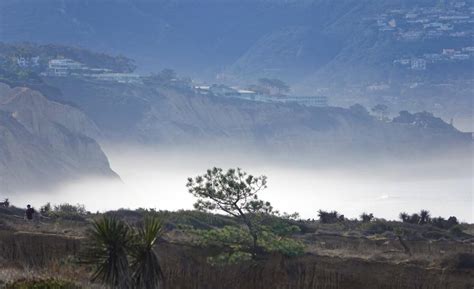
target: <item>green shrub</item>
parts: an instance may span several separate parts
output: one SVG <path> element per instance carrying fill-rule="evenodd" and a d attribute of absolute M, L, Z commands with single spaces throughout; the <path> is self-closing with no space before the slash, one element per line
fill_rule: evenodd
<path fill-rule="evenodd" d="M 80 289 L 83 288 L 77 285 L 72 282 L 58 279 L 46 279 L 44 280 L 19 280 L 12 283 L 8 283 L 4 289 Z"/>
<path fill-rule="evenodd" d="M 340 222 L 346 221 L 344 215 L 339 214 L 339 212 L 335 211 L 327 212 L 329 211 L 319 210 L 318 213 L 319 221 L 324 224 L 328 224 Z"/>
<path fill-rule="evenodd" d="M 371 234 L 381 234 L 388 231 L 393 231 L 393 227 L 385 222 L 379 221 L 375 221 L 377 222 L 367 223 L 367 228 L 365 231 L 366 233 Z"/>
<path fill-rule="evenodd" d="M 462 237 L 464 235 L 463 228 L 461 225 L 457 225 L 453 226 L 453 227 L 449 229 L 450 234 L 451 234 L 456 237 Z"/>
<path fill-rule="evenodd" d="M 423 233 L 422 234 L 423 237 L 429 239 L 433 240 L 437 240 L 443 238 L 449 238 L 449 236 L 446 232 L 438 230 L 431 229 Z"/>
<path fill-rule="evenodd" d="M 56 218 L 60 218 L 64 220 L 79 221 L 85 221 L 85 216 L 90 213 L 85 209 L 84 205 L 79 204 L 75 205 L 70 204 L 66 203 L 57 205 L 55 205 L 53 209 L 51 205 L 52 204 L 48 203 L 40 208 L 41 213 L 50 217 Z"/>
<path fill-rule="evenodd" d="M 252 238 L 248 230 L 243 227 L 227 226 L 223 228 L 208 230 L 193 230 L 192 232 L 197 237 L 195 241 L 199 246 L 217 249 L 216 254 L 208 258 L 209 263 L 213 265 L 228 265 L 250 260 L 254 249 L 252 242 Z M 262 227 L 259 231 L 259 236 L 257 245 L 259 258 L 272 253 L 278 253 L 289 257 L 303 255 L 305 247 L 303 243 L 297 240 L 284 236 L 280 236 L 271 231 L 269 227 Z"/>

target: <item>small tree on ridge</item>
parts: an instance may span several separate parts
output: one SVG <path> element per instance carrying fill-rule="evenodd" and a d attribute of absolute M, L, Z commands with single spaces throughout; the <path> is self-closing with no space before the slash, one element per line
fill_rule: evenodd
<path fill-rule="evenodd" d="M 220 211 L 226 213 L 239 219 L 245 224 L 252 238 L 253 247 L 252 252 L 253 258 L 257 254 L 258 248 L 259 229 L 257 219 L 259 215 L 271 213 L 274 210 L 269 202 L 265 202 L 259 199 L 257 193 L 266 188 L 267 180 L 266 176 L 255 177 L 246 173 L 239 168 L 235 169 L 229 169 L 226 173 L 220 168 L 208 169 L 205 175 L 192 178 L 188 178 L 187 186 L 190 193 L 199 198 L 194 205 L 195 208 L 202 211 Z"/>

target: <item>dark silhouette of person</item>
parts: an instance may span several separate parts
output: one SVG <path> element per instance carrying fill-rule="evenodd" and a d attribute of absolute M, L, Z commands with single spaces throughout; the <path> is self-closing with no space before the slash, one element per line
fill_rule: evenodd
<path fill-rule="evenodd" d="M 31 207 L 32 206 L 28 204 L 27 207 L 26 212 L 25 210 L 25 215 L 27 220 L 33 220 L 34 214 L 35 214 L 35 210 Z"/>

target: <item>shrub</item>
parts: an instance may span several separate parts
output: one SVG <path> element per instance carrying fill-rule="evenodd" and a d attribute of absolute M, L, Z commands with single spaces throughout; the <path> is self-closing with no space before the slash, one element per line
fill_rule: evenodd
<path fill-rule="evenodd" d="M 449 229 L 454 226 L 458 225 L 459 223 L 456 217 L 452 216 L 447 219 L 447 220 L 441 217 L 439 217 L 431 219 L 431 223 L 435 226 L 442 229 Z"/>
<path fill-rule="evenodd" d="M 49 216 L 59 218 L 66 220 L 77 221 L 84 221 L 86 215 L 90 213 L 85 209 L 85 206 L 80 204 L 74 205 L 66 203 L 55 205 L 53 209 L 49 203 L 48 203 L 41 208 L 41 212 Z"/>
<path fill-rule="evenodd" d="M 51 211 L 52 211 L 52 207 L 50 202 L 47 203 L 40 208 L 40 211 L 42 215 L 50 215 Z"/>
<path fill-rule="evenodd" d="M 370 223 L 365 231 L 366 233 L 371 234 L 382 234 L 388 231 L 392 231 L 394 230 L 393 227 L 385 222 L 379 221 L 371 223 Z"/>
<path fill-rule="evenodd" d="M 321 223 L 327 224 L 341 222 L 345 220 L 344 215 L 339 214 L 337 211 L 333 211 L 329 212 L 323 210 L 319 210 L 318 212 L 318 216 Z"/>
<path fill-rule="evenodd" d="M 128 258 L 128 251 L 132 246 L 134 238 L 130 226 L 124 222 L 115 218 L 105 216 L 93 223 L 93 228 L 89 229 L 88 234 L 88 238 L 82 258 L 83 263 L 95 266 L 91 281 L 99 281 L 114 288 L 130 288 L 131 282 L 131 277 Z"/>
<path fill-rule="evenodd" d="M 12 283 L 8 283 L 4 289 L 81 289 L 81 287 L 77 285 L 72 282 L 58 279 L 46 279 L 44 280 L 19 280 Z"/>
<path fill-rule="evenodd" d="M 470 270 L 474 269 L 474 254 L 470 253 L 460 253 L 450 256 L 442 262 L 442 266 L 450 268 L 460 270 Z"/>
<path fill-rule="evenodd" d="M 465 253 L 461 253 L 457 255 L 457 259 L 456 268 L 459 269 L 474 269 L 474 254 Z"/>
<path fill-rule="evenodd" d="M 464 235 L 463 229 L 461 225 L 458 225 L 454 226 L 449 230 L 450 234 L 451 234 L 456 237 L 460 237 Z"/>
<path fill-rule="evenodd" d="M 193 232 L 197 237 L 196 241 L 200 246 L 217 249 L 216 253 L 207 260 L 213 265 L 224 265 L 237 263 L 250 260 L 255 249 L 253 243 L 252 237 L 247 229 L 242 227 L 226 226 L 227 227 L 210 230 L 194 230 Z M 304 253 L 304 244 L 298 241 L 288 237 L 278 235 L 269 228 L 264 226 L 259 229 L 259 233 L 257 247 L 258 257 L 262 257 L 267 254 L 274 253 L 279 253 L 286 256 L 297 256 Z"/>
<path fill-rule="evenodd" d="M 370 214 L 363 212 L 360 216 L 362 222 L 366 223 L 371 222 L 374 218 L 374 216 L 371 212 Z"/>
<path fill-rule="evenodd" d="M 64 203 L 59 205 L 54 206 L 54 211 L 66 214 L 72 214 L 85 215 L 88 213 L 86 209 L 85 210 L 85 206 L 80 204 L 74 205 L 68 203 Z"/>
<path fill-rule="evenodd" d="M 158 239 L 162 233 L 162 221 L 156 216 L 150 215 L 145 216 L 142 223 L 137 227 L 132 227 L 127 223 L 113 216 L 104 215 L 102 218 L 95 221 L 87 234 L 88 238 L 83 251 L 81 259 L 82 263 L 94 266 L 92 281 L 100 281 L 111 288 L 124 289 L 134 288 L 139 289 L 145 289 L 158 288 L 163 276 L 156 251 L 154 251 L 154 247 Z"/>

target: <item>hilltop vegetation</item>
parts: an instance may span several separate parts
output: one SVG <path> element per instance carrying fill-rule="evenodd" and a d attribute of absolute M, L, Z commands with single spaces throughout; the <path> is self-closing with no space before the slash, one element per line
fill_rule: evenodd
<path fill-rule="evenodd" d="M 72 46 L 67 46 L 56 44 L 46 44 L 42 45 L 25 42 L 24 43 L 8 44 L 0 42 L 0 80 L 12 84 L 17 85 L 21 84 L 25 85 L 42 83 L 42 79 L 39 74 L 48 70 L 48 64 L 51 59 L 71 59 L 92 68 L 108 69 L 115 72 L 133 72 L 136 68 L 134 61 L 123 56 L 112 56 L 102 53 L 96 53 L 86 49 Z"/>

